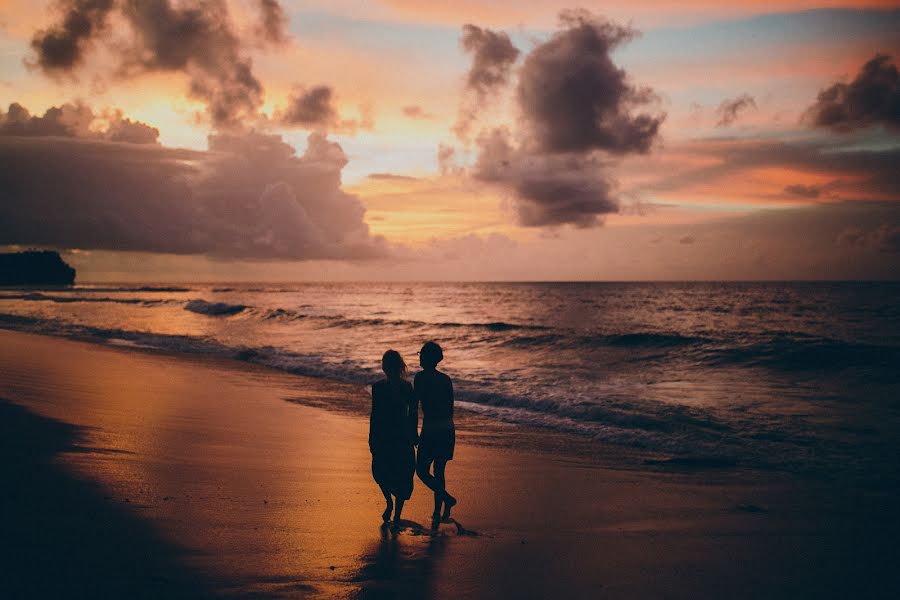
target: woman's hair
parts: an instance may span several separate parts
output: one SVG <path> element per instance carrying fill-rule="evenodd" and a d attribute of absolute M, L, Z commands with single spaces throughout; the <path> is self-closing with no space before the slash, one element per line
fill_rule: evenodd
<path fill-rule="evenodd" d="M 422 347 L 419 353 L 422 362 L 427 365 L 436 366 L 443 358 L 442 348 L 435 341 L 427 341 Z"/>
<path fill-rule="evenodd" d="M 382 368 L 384 372 L 388 377 L 403 378 L 407 375 L 407 366 L 400 354 L 397 351 L 390 349 L 383 354 L 382 361 Z"/>

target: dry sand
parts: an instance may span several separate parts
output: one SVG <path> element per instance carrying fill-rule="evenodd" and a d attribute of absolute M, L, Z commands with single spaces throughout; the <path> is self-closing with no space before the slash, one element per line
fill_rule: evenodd
<path fill-rule="evenodd" d="M 456 458 L 448 467 L 448 487 L 461 501 L 455 513 L 464 530 L 445 523 L 435 535 L 427 531 L 432 500 L 419 482 L 404 513 L 408 523 L 396 536 L 379 529 L 383 500 L 370 475 L 365 410 L 368 400 L 364 388 L 289 375 L 236 362 L 167 355 L 0 330 L 0 448 L 3 452 L 0 495 L 3 598 L 54 597 L 130 598 L 273 597 L 582 598 L 748 598 L 897 597 L 895 489 L 854 489 L 839 483 L 730 468 L 675 472 L 587 459 L 577 443 L 569 451 L 539 452 L 534 448 L 559 447 L 559 437 L 508 427 L 498 429 L 506 436 L 472 434 L 484 424 L 464 417 Z M 319 405 L 358 407 L 357 413 L 318 409 Z"/>

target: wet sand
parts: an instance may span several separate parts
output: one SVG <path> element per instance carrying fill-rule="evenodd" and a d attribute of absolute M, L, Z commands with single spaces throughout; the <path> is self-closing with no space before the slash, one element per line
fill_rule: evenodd
<path fill-rule="evenodd" d="M 0 330 L 0 476 L 4 482 L 0 496 L 5 597 L 185 597 L 668 598 L 893 597 L 900 588 L 896 574 L 896 488 L 859 486 L 725 466 L 674 470 L 627 460 L 586 458 L 580 443 L 561 449 L 560 438 L 509 426 L 485 435 L 476 418 L 463 419 L 456 459 L 447 467 L 450 490 L 461 500 L 455 515 L 463 528 L 445 523 L 436 534 L 427 530 L 432 500 L 419 482 L 405 511 L 406 526 L 395 536 L 379 528 L 383 501 L 370 475 L 365 412 L 368 401 L 364 388 L 289 375 L 236 362 L 167 355 Z M 320 408 L 337 404 L 351 410 L 337 411 Z"/>

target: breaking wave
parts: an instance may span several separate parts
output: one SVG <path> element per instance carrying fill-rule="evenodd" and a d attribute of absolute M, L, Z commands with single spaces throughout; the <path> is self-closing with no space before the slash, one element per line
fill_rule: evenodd
<path fill-rule="evenodd" d="M 184 306 L 185 310 L 199 314 L 214 316 L 228 316 L 237 314 L 242 312 L 249 307 L 241 304 L 232 304 L 221 302 L 211 302 L 198 299 L 187 301 Z"/>

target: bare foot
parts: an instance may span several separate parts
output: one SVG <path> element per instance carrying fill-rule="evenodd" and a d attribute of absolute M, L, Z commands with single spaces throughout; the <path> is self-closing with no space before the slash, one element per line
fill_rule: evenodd
<path fill-rule="evenodd" d="M 441 516 L 441 520 L 445 522 L 449 521 L 452 507 L 457 504 L 457 500 L 448 493 L 447 493 L 444 500 L 444 506 L 443 513 Z"/>

